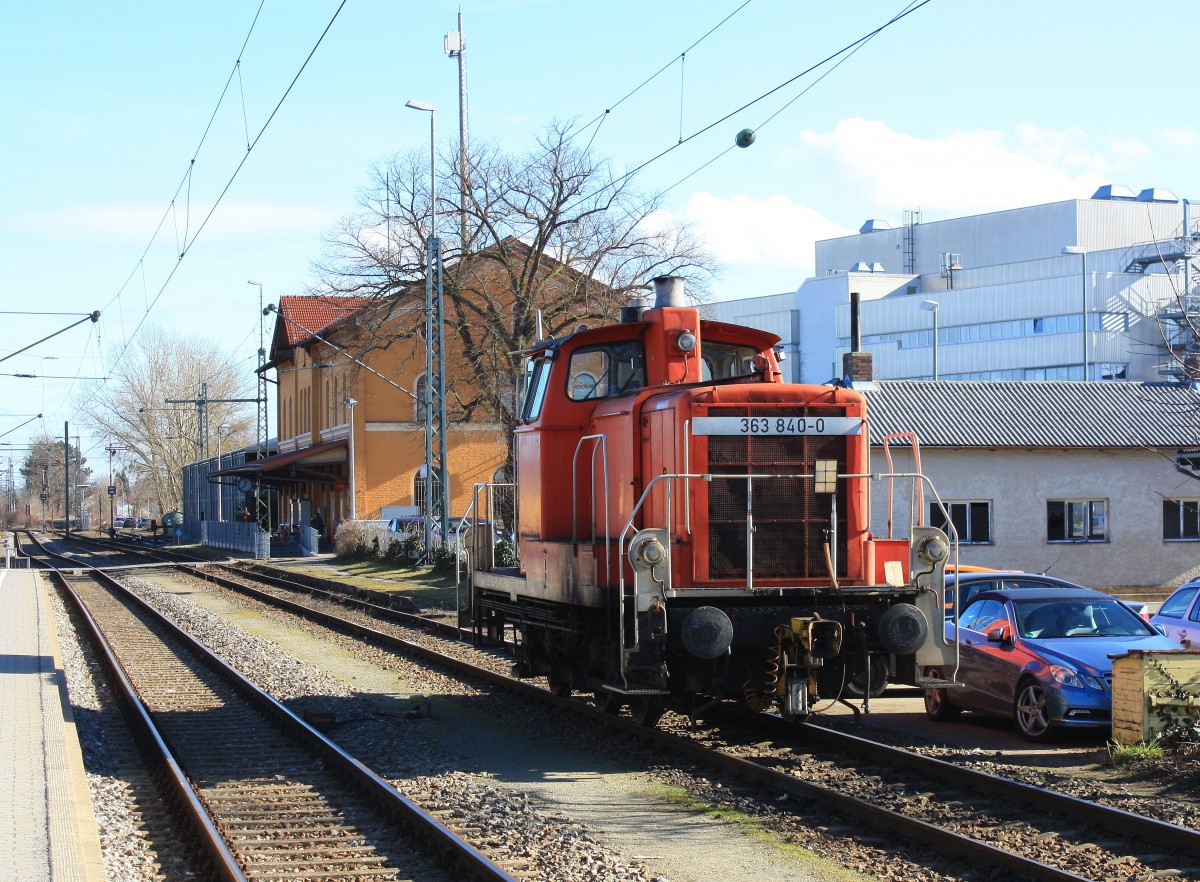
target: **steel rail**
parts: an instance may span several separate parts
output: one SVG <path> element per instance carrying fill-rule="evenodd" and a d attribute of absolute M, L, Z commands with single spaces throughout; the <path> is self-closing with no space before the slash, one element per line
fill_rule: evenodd
<path fill-rule="evenodd" d="M 354 636 L 378 642 L 386 647 L 437 662 L 516 693 L 589 718 L 630 735 L 799 797 L 822 801 L 850 815 L 865 816 L 900 835 L 932 844 L 973 860 L 988 861 L 990 866 L 1002 866 L 1035 879 L 1072 880 L 1083 878 L 855 798 L 767 768 L 749 760 L 721 753 L 676 735 L 636 725 L 630 720 L 595 713 L 586 702 L 554 696 L 540 686 L 519 681 L 382 631 L 243 584 L 228 582 L 225 586 Z M 1133 836 L 1193 855 L 1200 855 L 1200 833 L 1194 830 L 1008 779 L 811 724 L 795 724 L 767 715 L 757 715 L 756 722 L 789 739 L 815 740 L 889 764 L 899 764 L 1023 806 L 1033 804 L 1042 811 L 1081 818 L 1125 837 Z M 414 627 L 424 628 L 430 622 L 418 616 Z M 334 602 L 342 603 L 342 594 Z"/>
<path fill-rule="evenodd" d="M 126 719 L 141 746 L 149 764 L 157 768 L 177 800 L 219 878 L 228 882 L 247 882 L 246 878 L 194 789 L 160 733 L 127 674 L 95 620 L 79 596 L 70 586 L 67 579 L 57 568 L 47 567 L 51 576 L 58 584 L 84 624 L 89 641 L 105 668 L 110 684 L 117 684 L 116 694 Z"/>
<path fill-rule="evenodd" d="M 306 593 L 337 604 L 355 607 L 372 615 L 404 625 L 436 631 L 443 636 L 467 642 L 472 640 L 472 632 L 455 625 L 385 606 L 343 591 L 332 590 L 282 575 L 280 570 L 256 562 L 242 565 L 216 560 L 206 560 L 163 549 L 130 548 L 124 545 L 90 537 L 72 537 L 72 541 L 117 548 L 123 552 L 139 553 L 167 564 L 177 563 L 196 564 L 206 568 L 194 571 L 197 576 L 229 588 L 239 587 L 213 574 L 209 568 L 220 570 L 239 577 L 248 578 L 288 590 Z M 184 560 L 172 560 L 174 554 L 179 554 Z"/>
<path fill-rule="evenodd" d="M 1124 836 L 1134 837 L 1200 857 L 1200 831 L 1140 815 L 1118 808 L 994 775 L 934 757 L 919 754 L 827 728 L 811 722 L 800 723 L 803 740 L 816 741 L 890 765 L 901 765 L 934 775 L 948 782 L 962 785 L 985 795 L 997 796 L 1051 813 L 1066 815 L 1104 828 Z M 775 717 L 769 717 L 771 727 L 779 726 L 779 730 L 796 726 Z"/>
<path fill-rule="evenodd" d="M 34 539 L 42 554 L 68 561 L 72 569 L 81 568 L 143 610 L 168 632 L 238 690 L 242 695 L 262 709 L 278 723 L 321 755 L 326 762 L 344 772 L 365 794 L 405 823 L 423 839 L 435 843 L 442 854 L 451 856 L 467 879 L 483 882 L 516 882 L 516 880 L 430 814 L 410 800 L 366 766 L 350 755 L 249 680 L 184 630 L 164 616 L 106 572 L 90 565 L 80 566 L 79 562 L 46 549 Z M 65 583 L 65 577 L 57 569 L 43 562 L 49 568 Z M 230 882 L 241 882 L 245 877 L 228 877 Z"/>
<path fill-rule="evenodd" d="M 564 711 L 587 716 L 592 722 L 612 727 L 639 740 L 795 797 L 815 801 L 850 816 L 868 819 L 899 836 L 935 846 L 943 853 L 952 853 L 984 866 L 1005 868 L 1021 877 L 1052 882 L 1078 882 L 1086 878 L 873 804 L 822 785 L 804 781 L 746 759 L 726 754 L 675 734 L 637 725 L 632 720 L 596 713 L 589 704 L 573 699 L 554 696 L 541 686 L 523 682 L 382 631 L 299 603 L 235 583 L 232 588 L 356 637 L 373 641 L 384 647 L 434 661 L 473 677 Z M 1138 832 L 1154 830 L 1155 842 L 1181 848 L 1180 832 L 1195 837 L 1195 831 L 1094 804 L 1089 804 L 1097 821 L 1112 831 L 1128 837 L 1131 831 L 1131 817 L 1141 818 Z M 1034 787 L 995 777 L 996 794 L 1024 806 Z M 939 760 L 941 773 L 974 772 Z M 934 759 L 910 753 L 905 762 L 916 767 Z M 794 739 L 798 730 L 793 726 L 789 736 Z M 1071 801 L 1071 797 L 1056 793 L 1062 800 Z M 807 736 L 812 726 L 800 730 Z"/>

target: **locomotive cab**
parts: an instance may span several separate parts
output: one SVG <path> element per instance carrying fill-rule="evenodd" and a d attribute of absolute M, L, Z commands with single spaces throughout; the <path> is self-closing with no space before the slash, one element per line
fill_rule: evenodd
<path fill-rule="evenodd" d="M 932 527 L 916 528 L 910 537 L 877 539 L 870 530 L 870 470 L 865 399 L 849 387 L 784 384 L 774 349 L 780 338 L 765 332 L 706 320 L 684 303 L 680 279 L 655 279 L 658 298 L 653 309 L 630 311 L 621 324 L 579 332 L 530 347 L 527 394 L 515 435 L 520 569 L 505 572 L 486 565 L 486 555 L 472 554 L 472 623 L 480 637 L 513 628 L 520 675 L 546 675 L 557 691 L 587 690 L 608 710 L 628 702 L 643 722 L 653 722 L 668 699 L 736 698 L 762 710 L 777 703 L 787 713 L 804 716 L 821 697 L 836 698 L 882 661 L 894 679 L 915 684 L 924 666 L 954 667 L 940 630 L 947 538 Z"/>

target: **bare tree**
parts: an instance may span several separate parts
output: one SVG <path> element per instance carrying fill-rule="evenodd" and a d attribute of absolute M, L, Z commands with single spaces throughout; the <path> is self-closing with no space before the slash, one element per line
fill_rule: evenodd
<path fill-rule="evenodd" d="M 77 445 L 68 444 L 65 450 L 63 440 L 43 435 L 32 440 L 31 449 L 26 455 L 20 468 L 23 487 L 35 518 L 41 515 L 41 494 L 46 494 L 45 511 L 49 517 L 61 517 L 65 510 L 66 476 L 63 468 L 70 468 L 69 478 L 72 485 L 85 483 L 90 479 L 92 472 Z M 72 492 L 71 507 L 74 516 L 75 496 Z"/>
<path fill-rule="evenodd" d="M 255 391 L 254 373 L 231 356 L 221 354 L 215 342 L 147 326 L 130 347 L 111 379 L 87 389 L 78 402 L 84 421 L 93 434 L 115 450 L 120 461 L 129 465 L 130 494 L 146 506 L 156 504 L 162 512 L 180 507 L 182 500 L 182 467 L 190 462 L 216 455 L 216 439 L 219 425 L 228 427 L 221 432 L 224 450 L 254 442 L 253 403 L 223 403 L 220 399 L 253 398 Z M 201 449 L 201 417 L 206 421 L 210 442 L 208 451 Z"/>
<path fill-rule="evenodd" d="M 449 218 L 459 216 L 457 155 L 440 163 L 438 190 L 439 231 L 446 267 L 443 280 L 447 354 L 460 353 L 471 382 L 452 384 L 447 391 L 447 412 L 458 420 L 476 415 L 511 426 L 517 364 L 512 355 L 535 341 L 540 314 L 543 330 L 552 337 L 584 324 L 613 320 L 630 295 L 645 288 L 653 277 L 666 274 L 685 276 L 694 297 L 703 299 L 716 265 L 690 229 L 663 225 L 662 198 L 637 192 L 630 176 L 614 176 L 607 163 L 574 144 L 571 126 L 557 122 L 547 129 L 529 154 L 513 156 L 492 145 L 476 146 L 470 162 L 467 229 L 470 241 L 461 242 L 460 225 Z M 326 237 L 323 260 L 316 267 L 322 281 L 313 293 L 367 295 L 379 304 L 357 318 L 357 344 L 363 352 L 417 335 L 423 326 L 426 239 L 431 229 L 429 155 L 416 151 L 382 162 L 360 200 L 362 209 Z"/>

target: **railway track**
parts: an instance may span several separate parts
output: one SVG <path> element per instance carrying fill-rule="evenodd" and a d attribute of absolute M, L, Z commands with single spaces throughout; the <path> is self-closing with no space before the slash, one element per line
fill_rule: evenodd
<path fill-rule="evenodd" d="M 107 576 L 92 569 L 53 574 L 104 649 L 114 676 L 130 688 L 128 703 L 145 727 L 142 741 L 158 747 L 178 803 L 184 805 L 208 857 L 210 878 L 280 882 L 302 878 L 333 878 L 349 880 L 436 879 L 507 880 L 514 878 L 221 662 Z"/>
<path fill-rule="evenodd" d="M 426 627 L 403 636 L 388 632 L 386 624 L 348 621 L 344 610 L 319 608 L 280 594 L 286 589 L 238 584 L 255 577 L 242 571 L 234 579 L 205 570 L 197 575 L 343 632 L 452 667 L 465 676 L 519 692 L 559 711 L 578 712 L 691 762 L 701 762 L 803 804 L 821 804 L 871 830 L 886 829 L 903 838 L 932 845 L 941 854 L 955 854 L 976 867 L 999 868 L 1023 878 L 1064 880 L 1101 878 L 1148 879 L 1176 875 L 1182 864 L 1190 876 L 1200 864 L 1200 835 L 1194 829 L 980 771 L 811 724 L 793 724 L 760 715 L 738 721 L 707 719 L 702 727 L 676 716 L 671 731 L 648 730 L 625 719 L 598 715 L 578 701 L 556 698 L 540 687 L 510 679 L 503 670 L 505 663 L 493 656 L 464 660 L 472 651 L 458 643 L 434 649 L 437 640 Z"/>
<path fill-rule="evenodd" d="M 602 718 L 576 701 L 556 698 L 541 688 L 507 678 L 496 657 L 448 658 L 445 653 L 472 655 L 461 643 L 437 650 L 427 622 L 405 636 L 389 633 L 390 624 L 346 620 L 345 611 L 324 603 L 319 610 L 285 595 L 296 590 L 279 584 L 253 589 L 243 583 L 256 577 L 254 573 L 219 574 L 209 569 L 202 577 L 347 634 L 407 655 L 416 654 L 457 670 L 460 675 L 489 682 L 545 703 L 554 712 L 584 713 L 594 723 L 607 723 L 636 739 L 781 794 L 799 807 L 816 805 L 837 812 L 853 828 L 890 831 L 898 837 L 933 846 L 938 854 L 957 855 L 966 867 L 1002 869 L 1007 875 L 1036 879 L 1155 879 L 1172 875 L 1195 876 L 1200 839 L 1194 830 L 916 754 L 811 725 L 798 726 L 756 716 L 750 722 L 708 721 L 701 727 L 677 717 L 670 732 L 647 730 L 624 719 Z"/>

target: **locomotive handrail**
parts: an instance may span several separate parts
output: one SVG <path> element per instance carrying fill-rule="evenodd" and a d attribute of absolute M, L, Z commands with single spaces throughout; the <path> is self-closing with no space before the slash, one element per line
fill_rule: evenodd
<path fill-rule="evenodd" d="M 912 473 L 897 473 L 875 474 L 870 477 L 878 480 L 886 477 L 889 481 L 889 501 L 888 520 L 890 532 L 891 514 L 891 481 L 896 478 L 910 478 L 917 479 L 914 483 L 922 486 L 928 484 L 931 496 L 942 516 L 951 545 L 951 551 L 954 563 L 954 572 L 952 577 L 955 588 L 954 608 L 952 617 L 954 638 L 955 664 L 949 680 L 956 682 L 961 662 L 961 652 L 960 635 L 958 620 L 961 609 L 961 597 L 959 592 L 957 575 L 960 567 L 960 545 L 957 530 L 936 489 L 927 476 L 920 471 Z M 951 643 L 945 638 L 944 616 L 937 624 L 940 628 L 939 639 L 943 645 L 950 647 Z M 942 609 L 945 605 L 945 587 L 943 583 L 942 590 Z M 912 512 L 912 493 L 910 493 L 910 517 Z"/>
<path fill-rule="evenodd" d="M 683 426 L 683 456 L 684 474 L 690 472 L 691 424 L 691 419 L 685 419 Z M 692 535 L 691 523 L 690 500 L 690 493 L 686 493 L 684 498 L 685 520 L 685 529 L 688 536 Z"/>
<path fill-rule="evenodd" d="M 604 559 L 604 577 L 603 584 L 609 584 L 610 572 L 608 559 L 609 557 L 607 543 L 611 536 L 609 520 L 609 487 L 607 445 L 606 435 L 600 433 L 583 436 L 578 442 L 573 456 L 572 467 L 572 546 L 575 550 L 578 544 L 577 527 L 578 504 L 577 499 L 577 465 L 579 453 L 585 441 L 593 441 L 592 450 L 589 473 L 591 484 L 591 544 L 594 552 L 596 541 L 595 493 L 595 463 L 597 452 L 602 452 L 601 460 L 603 477 L 604 521 L 604 536 L 606 544 Z"/>
<path fill-rule="evenodd" d="M 915 432 L 909 431 L 885 435 L 882 446 L 884 455 L 888 466 L 888 474 L 892 474 L 892 462 L 890 450 L 888 444 L 889 440 L 898 440 L 905 439 L 909 440 L 913 455 L 915 473 L 920 474 L 922 471 L 920 462 L 919 441 Z M 893 490 L 892 481 L 889 476 L 888 489 L 887 526 L 887 538 L 892 539 L 892 516 Z M 922 503 L 921 490 L 920 485 L 914 485 L 916 494 L 917 517 L 916 524 L 922 524 L 920 507 Z M 912 518 L 912 501 L 910 497 L 910 521 Z"/>
<path fill-rule="evenodd" d="M 472 490 L 472 498 L 464 514 L 458 523 L 457 535 L 461 544 L 465 524 L 476 506 L 479 489 L 485 482 L 474 482 Z M 460 578 L 459 558 L 456 552 L 455 557 L 455 577 L 456 599 L 456 607 L 460 605 L 458 601 L 458 594 Z M 468 550 L 467 561 L 468 568 L 471 567 L 470 554 Z"/>
<path fill-rule="evenodd" d="M 656 475 L 644 487 L 625 524 L 618 534 L 618 593 L 620 638 L 623 653 L 629 652 L 625 637 L 625 571 L 624 562 L 626 537 L 633 528 L 634 523 L 650 492 L 660 480 L 666 481 L 666 541 L 667 590 L 670 590 L 673 525 L 670 518 L 672 489 L 675 480 L 699 480 L 710 482 L 715 479 L 746 480 L 751 488 L 753 479 L 815 479 L 815 474 L 740 474 L 710 473 L 698 474 L 685 472 Z M 908 477 L 923 486 L 928 484 L 930 494 L 943 516 L 951 543 L 951 551 L 956 573 L 960 563 L 957 531 L 938 493 L 929 478 L 921 472 L 889 473 L 837 474 L 837 480 L 863 479 L 890 480 Z M 747 495 L 747 587 L 752 587 L 753 526 L 751 508 L 752 492 Z M 954 632 L 955 666 L 950 679 L 956 680 L 960 665 L 960 652 L 958 618 L 960 598 L 957 589 L 955 593 Z M 935 624 L 939 631 L 938 640 L 945 646 L 952 645 L 945 637 L 944 616 Z M 930 589 L 941 596 L 940 610 L 945 608 L 945 583 Z M 638 620 L 636 614 L 633 618 L 633 646 L 637 647 L 638 633 Z M 622 677 L 627 689 L 626 665 L 622 665 Z M 891 514 L 889 505 L 888 520 L 890 526 Z"/>
<path fill-rule="evenodd" d="M 662 480 L 666 480 L 666 589 L 670 590 L 674 571 L 671 535 L 674 531 L 671 519 L 671 503 L 673 482 L 680 479 L 687 481 L 696 479 L 709 482 L 716 478 L 730 480 L 745 480 L 749 486 L 755 478 L 770 479 L 791 479 L 816 478 L 811 474 L 721 474 L 717 473 L 701 474 L 690 474 L 685 472 L 656 475 L 648 481 L 623 527 L 617 535 L 618 588 L 617 595 L 620 647 L 623 653 L 629 652 L 625 637 L 625 536 L 629 532 L 655 484 Z M 748 587 L 754 586 L 754 556 L 754 518 L 750 513 L 751 499 L 754 493 L 746 493 L 746 543 Z M 624 664 L 620 673 L 626 689 L 630 687 Z M 634 616 L 634 646 L 637 647 L 637 616 Z"/>
<path fill-rule="evenodd" d="M 483 512 L 483 507 L 478 504 L 480 490 L 486 488 L 486 513 L 482 520 L 489 525 L 494 525 L 494 488 L 515 488 L 515 484 L 511 482 L 477 482 L 473 484 L 472 499 L 458 525 L 457 537 L 457 543 L 465 548 L 466 544 L 462 541 L 463 531 L 473 511 Z M 456 551 L 455 574 L 456 596 L 457 601 L 458 578 L 459 574 L 458 557 Z M 474 564 L 470 561 L 474 556 L 474 546 L 467 550 L 469 554 L 468 563 L 473 570 Z M 495 538 L 489 529 L 488 541 L 494 549 Z M 494 565 L 494 555 L 488 563 L 487 569 Z M 472 539 L 472 546 L 476 540 Z"/>

